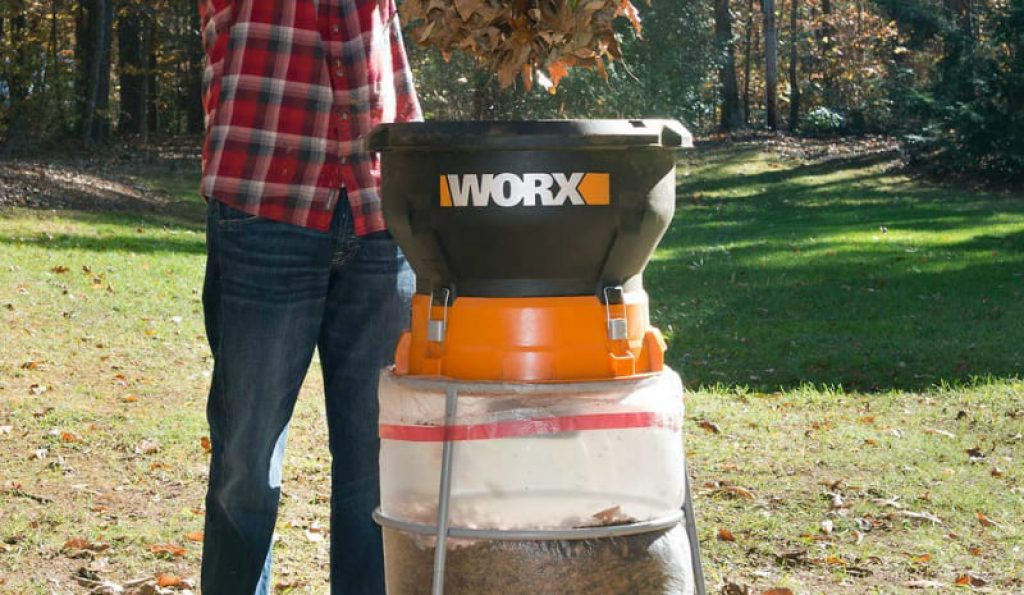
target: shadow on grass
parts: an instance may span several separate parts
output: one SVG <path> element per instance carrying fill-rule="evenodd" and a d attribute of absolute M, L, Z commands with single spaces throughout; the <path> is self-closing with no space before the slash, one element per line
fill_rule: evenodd
<path fill-rule="evenodd" d="M 147 210 L 122 210 L 109 212 L 95 211 L 55 211 L 57 216 L 93 227 L 98 230 L 95 235 L 64 233 L 55 228 L 52 232 L 21 233 L 9 230 L 0 233 L 0 244 L 15 245 L 34 245 L 50 250 L 79 250 L 103 252 L 112 251 L 135 253 L 150 253 L 165 252 L 195 254 L 205 254 L 204 216 L 205 205 L 196 201 L 188 201 L 176 208 L 157 213 Z M 37 217 L 46 217 L 40 212 Z M 163 233 L 152 233 L 158 230 Z"/>
<path fill-rule="evenodd" d="M 992 197 L 918 184 L 880 172 L 881 159 L 845 159 L 745 176 L 730 174 L 730 164 L 752 157 L 748 151 L 729 151 L 716 156 L 685 185 L 676 219 L 646 277 L 655 321 L 671 337 L 670 363 L 682 371 L 689 386 L 721 384 L 770 391 L 808 384 L 841 386 L 858 390 L 920 390 L 943 382 L 956 383 L 978 377 L 1014 377 L 1024 375 L 1024 198 Z M 806 177 L 842 173 L 833 184 L 802 184 Z M 695 202 L 685 200 L 688 191 L 711 196 Z"/>

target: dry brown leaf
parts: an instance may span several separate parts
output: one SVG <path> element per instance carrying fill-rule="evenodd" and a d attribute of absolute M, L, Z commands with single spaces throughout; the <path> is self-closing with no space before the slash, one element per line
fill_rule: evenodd
<path fill-rule="evenodd" d="M 928 434 L 939 435 L 944 436 L 950 438 L 955 438 L 956 436 L 951 432 L 945 430 L 933 428 L 927 428 L 923 431 Z"/>
<path fill-rule="evenodd" d="M 139 399 L 136 395 L 130 394 L 123 396 L 121 400 L 124 403 L 134 403 L 139 401 Z"/>
<path fill-rule="evenodd" d="M 1001 468 L 997 467 L 993 467 L 990 471 L 990 475 L 993 477 L 998 478 L 1004 477 L 1005 473 Z"/>
<path fill-rule="evenodd" d="M 976 512 L 976 517 L 981 525 L 984 527 L 999 527 L 999 524 L 993 521 L 985 514 L 980 512 Z"/>
<path fill-rule="evenodd" d="M 190 541 L 195 542 L 203 542 L 204 538 L 204 531 L 196 531 L 190 532 L 185 534 L 185 538 Z"/>
<path fill-rule="evenodd" d="M 971 547 L 967 550 L 972 556 L 979 557 L 983 555 L 983 551 L 982 548 L 978 547 Z"/>
<path fill-rule="evenodd" d="M 793 591 L 788 588 L 774 588 L 762 592 L 762 595 L 793 595 Z"/>
<path fill-rule="evenodd" d="M 212 452 L 212 444 L 209 437 L 203 436 L 200 440 L 200 444 L 204 452 L 208 454 Z"/>
<path fill-rule="evenodd" d="M 78 442 L 82 442 L 80 438 L 74 434 L 66 431 L 62 431 L 60 435 L 62 441 L 72 443 Z"/>
<path fill-rule="evenodd" d="M 160 445 L 157 441 L 149 439 L 143 439 L 135 449 L 135 453 L 145 455 L 157 453 L 160 449 Z"/>
<path fill-rule="evenodd" d="M 932 560 L 932 556 L 929 554 L 920 554 L 922 555 L 911 556 L 911 562 L 918 564 L 928 564 Z"/>
<path fill-rule="evenodd" d="M 713 493 L 720 493 L 751 500 L 755 499 L 754 493 L 740 486 L 728 485 L 721 485 L 713 488 Z"/>
<path fill-rule="evenodd" d="M 170 574 L 158 573 L 155 577 L 157 585 L 162 588 L 177 587 L 182 586 L 182 578 Z"/>
<path fill-rule="evenodd" d="M 70 269 L 66 266 L 62 265 L 57 265 L 51 268 L 51 272 L 58 274 L 63 274 L 68 273 Z"/>
<path fill-rule="evenodd" d="M 166 555 L 174 557 L 179 557 L 184 556 L 186 552 L 185 548 L 180 547 L 172 544 L 156 544 L 148 546 L 149 552 L 159 555 Z"/>
<path fill-rule="evenodd" d="M 721 430 L 718 425 L 706 419 L 702 419 L 698 421 L 698 426 L 703 429 L 709 433 L 714 434 L 721 434 Z"/>
<path fill-rule="evenodd" d="M 723 528 L 719 528 L 717 534 L 718 539 L 722 541 L 735 542 L 736 540 L 732 532 L 727 529 Z"/>
<path fill-rule="evenodd" d="M 964 573 L 957 576 L 954 584 L 961 586 L 982 587 L 988 584 L 987 580 L 971 573 Z"/>

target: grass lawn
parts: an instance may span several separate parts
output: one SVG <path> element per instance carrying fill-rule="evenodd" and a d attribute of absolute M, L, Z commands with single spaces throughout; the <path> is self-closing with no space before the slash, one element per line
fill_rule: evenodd
<path fill-rule="evenodd" d="M 684 374 L 688 387 L 688 449 L 710 592 L 758 594 L 777 586 L 799 593 L 902 593 L 913 587 L 1024 594 L 1024 197 L 936 187 L 893 172 L 887 154 L 787 159 L 753 144 L 706 145 L 681 162 L 678 217 L 647 273 L 655 320 L 671 340 L 670 362 Z M 197 581 L 206 470 L 204 404 L 210 361 L 203 333 L 200 297 L 204 255 L 201 203 L 190 196 L 195 174 L 155 171 L 138 180 L 168 194 L 169 214 L 25 210 L 0 212 L 0 593 L 77 593 L 91 580 L 127 581 L 162 573 Z M 323 593 L 327 583 L 328 459 L 318 368 L 313 366 L 290 434 L 275 554 L 278 592 Z"/>

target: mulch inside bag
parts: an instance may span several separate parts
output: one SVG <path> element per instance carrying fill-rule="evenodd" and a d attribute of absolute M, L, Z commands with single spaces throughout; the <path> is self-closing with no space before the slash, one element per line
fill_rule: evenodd
<path fill-rule="evenodd" d="M 681 525 L 671 529 L 631 536 L 598 539 L 555 541 L 482 541 L 450 540 L 447 556 L 444 591 L 446 595 L 540 595 L 548 593 L 563 595 L 690 595 L 693 591 L 692 572 L 685 532 Z M 389 595 L 430 595 L 433 570 L 434 538 L 413 535 L 385 527 L 384 531 L 387 585 Z"/>

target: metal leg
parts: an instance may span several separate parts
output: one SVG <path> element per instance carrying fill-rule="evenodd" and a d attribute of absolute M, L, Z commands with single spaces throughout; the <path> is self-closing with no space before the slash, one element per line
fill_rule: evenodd
<path fill-rule="evenodd" d="M 450 428 L 455 424 L 456 416 L 458 389 L 450 385 L 446 390 L 445 439 L 443 445 L 441 474 L 439 490 L 438 512 L 432 587 L 432 595 L 443 595 L 444 589 L 444 579 L 446 564 L 447 542 L 449 527 L 449 520 L 448 516 L 451 490 L 451 473 L 453 450 L 454 445 L 449 438 Z"/>
<path fill-rule="evenodd" d="M 687 534 L 690 547 L 691 561 L 696 591 L 696 595 L 706 595 L 706 588 L 703 570 L 701 554 L 692 497 L 691 482 L 688 473 L 684 466 L 684 476 L 686 484 L 686 490 L 685 499 L 683 507 L 684 519 Z"/>

